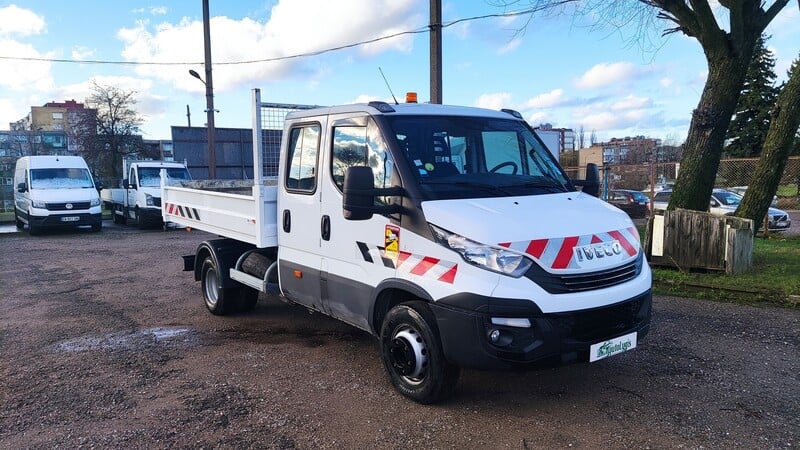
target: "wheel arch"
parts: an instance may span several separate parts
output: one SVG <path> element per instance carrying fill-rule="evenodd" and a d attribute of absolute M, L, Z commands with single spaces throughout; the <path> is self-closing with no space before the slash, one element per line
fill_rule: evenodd
<path fill-rule="evenodd" d="M 392 279 L 381 282 L 375 289 L 376 295 L 372 303 L 372 311 L 370 324 L 372 331 L 376 336 L 380 335 L 381 326 L 388 312 L 394 307 L 399 304 L 411 301 L 418 300 L 427 303 L 433 302 L 433 299 L 425 289 L 418 285 L 406 280 L 398 279 Z"/>
<path fill-rule="evenodd" d="M 218 269 L 220 277 L 220 287 L 225 288 L 239 286 L 240 284 L 229 277 L 229 268 L 234 267 L 239 256 L 249 250 L 254 248 L 252 245 L 231 239 L 214 239 L 201 242 L 195 252 L 194 271 L 194 275 L 195 281 L 200 281 L 203 262 L 210 256 L 214 261 Z"/>

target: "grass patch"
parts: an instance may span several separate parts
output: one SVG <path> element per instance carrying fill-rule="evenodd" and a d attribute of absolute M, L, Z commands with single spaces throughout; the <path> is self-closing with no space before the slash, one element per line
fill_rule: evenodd
<path fill-rule="evenodd" d="M 773 234 L 768 238 L 756 237 L 754 241 L 753 264 L 750 272 L 738 275 L 727 275 L 723 273 L 709 272 L 705 273 L 693 271 L 687 272 L 666 268 L 653 268 L 654 282 L 654 291 L 659 294 L 671 295 L 755 304 L 762 303 L 774 304 L 796 308 L 800 308 L 800 237 Z"/>

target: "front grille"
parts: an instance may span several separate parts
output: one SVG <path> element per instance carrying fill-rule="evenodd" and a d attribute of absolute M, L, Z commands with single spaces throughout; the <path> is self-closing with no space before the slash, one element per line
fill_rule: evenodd
<path fill-rule="evenodd" d="M 590 341 L 616 335 L 631 329 L 638 323 L 650 315 L 649 304 L 645 304 L 648 296 L 640 296 L 639 298 L 616 305 L 580 312 L 573 312 L 566 314 L 552 314 L 547 316 L 551 318 L 553 324 L 565 335 L 581 341 Z"/>
<path fill-rule="evenodd" d="M 643 256 L 641 251 L 636 259 L 626 264 L 610 269 L 587 273 L 558 275 L 547 272 L 534 263 L 525 276 L 536 283 L 549 293 L 556 294 L 579 292 L 605 288 L 620 284 L 635 278 L 641 271 Z"/>
<path fill-rule="evenodd" d="M 47 210 L 52 211 L 64 211 L 81 210 L 85 210 L 90 208 L 90 202 L 66 202 L 64 203 L 47 203 Z M 67 208 L 68 203 L 73 207 Z"/>

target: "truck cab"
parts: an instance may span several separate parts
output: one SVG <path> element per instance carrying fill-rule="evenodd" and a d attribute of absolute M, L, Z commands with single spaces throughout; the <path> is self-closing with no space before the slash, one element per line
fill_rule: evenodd
<path fill-rule="evenodd" d="M 640 247 L 638 232 L 626 214 L 591 195 L 579 192 L 532 130 L 516 112 L 418 104 L 374 104 L 298 112 L 287 115 L 277 205 L 282 226 L 279 231 L 278 266 L 283 295 L 380 336 L 388 371 L 401 391 L 418 392 L 425 380 L 431 343 L 418 344 L 414 337 L 425 328 L 408 323 L 410 316 L 430 321 L 431 341 L 440 340 L 442 360 L 457 367 L 512 368 L 543 362 L 593 361 L 605 355 L 598 348 L 612 339 L 622 338 L 610 345 L 634 346 L 649 331 L 651 274 Z M 410 303 L 398 323 L 395 306 Z"/>

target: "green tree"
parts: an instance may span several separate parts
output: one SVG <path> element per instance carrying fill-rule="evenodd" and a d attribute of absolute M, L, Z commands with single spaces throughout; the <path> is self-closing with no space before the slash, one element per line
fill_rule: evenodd
<path fill-rule="evenodd" d="M 77 127 L 77 137 L 82 155 L 100 176 L 106 178 L 120 179 L 124 177 L 122 165 L 123 157 L 147 157 L 139 128 L 143 121 L 134 108 L 136 104 L 135 92 L 124 90 L 114 86 L 101 86 L 94 82 L 91 95 L 86 102 L 90 109 L 79 115 Z"/>
<path fill-rule="evenodd" d="M 775 61 L 774 55 L 765 45 L 766 37 L 762 35 L 757 41 L 754 55 L 747 72 L 744 85 L 734 115 L 728 128 L 725 152 L 729 157 L 759 157 L 770 123 L 770 112 L 775 103 L 779 90 L 775 85 L 776 75 L 774 71 Z"/>
<path fill-rule="evenodd" d="M 777 190 L 779 184 L 800 125 L 800 59 L 796 59 L 789 72 L 789 78 L 781 90 L 774 108 L 770 126 L 765 139 L 761 156 L 753 176 L 753 181 L 748 189 L 736 214 L 738 216 L 753 219 L 757 226 L 761 224 L 761 219 L 766 215 L 773 196 Z"/>

